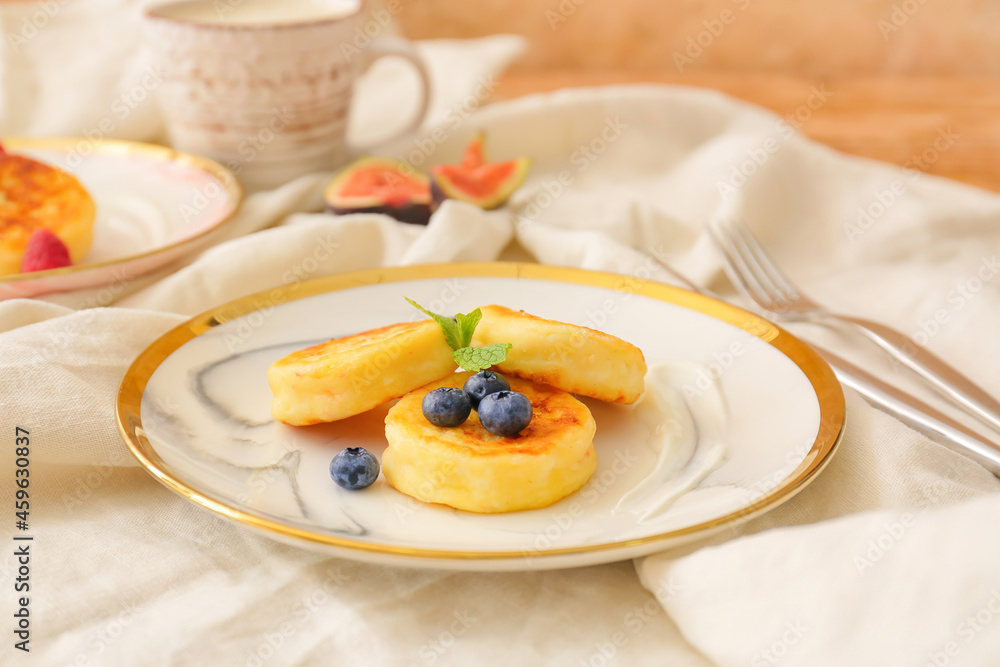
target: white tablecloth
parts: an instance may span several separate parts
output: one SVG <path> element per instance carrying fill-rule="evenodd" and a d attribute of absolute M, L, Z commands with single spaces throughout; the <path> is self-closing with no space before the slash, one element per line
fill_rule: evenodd
<path fill-rule="evenodd" d="M 1000 519 L 1000 482 L 974 463 L 919 436 L 849 393 L 847 436 L 827 470 L 799 496 L 770 513 L 710 542 L 640 560 L 574 570 L 501 574 L 427 572 L 381 567 L 334 559 L 268 541 L 190 504 L 157 484 L 129 455 L 114 427 L 115 387 L 134 355 L 187 315 L 281 282 L 284 269 L 324 242 L 333 249 L 310 277 L 375 266 L 516 257 L 666 279 L 643 255 L 652 252 L 706 285 L 732 296 L 704 230 L 713 215 L 737 215 L 748 222 L 806 289 L 837 309 L 882 320 L 912 334 L 993 392 L 1000 392 L 1000 356 L 994 343 L 1000 315 L 995 249 L 1000 238 L 1000 197 L 969 187 L 842 155 L 803 139 L 768 113 L 711 92 L 668 87 L 628 87 L 555 93 L 491 106 L 460 128 L 459 135 L 486 126 L 497 153 L 536 157 L 534 176 L 508 210 L 486 214 L 466 205 L 448 204 L 422 229 L 372 215 L 336 218 L 316 213 L 328 174 L 311 176 L 248 199 L 225 240 L 178 270 L 134 281 L 109 308 L 75 311 L 88 295 L 79 293 L 0 303 L 0 413 L 5 453 L 0 459 L 0 505 L 13 508 L 14 425 L 32 433 L 32 653 L 12 648 L 14 549 L 0 556 L 6 614 L 0 663 L 43 665 L 606 665 L 994 665 L 1000 653 L 1000 542 L 992 522 Z M 86 98 L 66 80 L 39 78 L 38 96 L 17 98 L 25 79 L 5 78 L 0 132 L 64 133 L 85 130 L 90 111 L 56 103 Z M 498 40 L 425 45 L 439 88 L 436 110 L 441 115 L 517 52 L 519 42 Z M 853 341 L 801 328 L 895 381 L 906 382 L 880 357 Z M 367 81 L 368 104 L 384 94 L 391 68 Z M 159 129 L 154 109 L 143 124 L 122 133 L 153 138 Z M 52 70 L 38 35 L 31 62 L 41 71 Z M 8 30 L 15 12 L 5 7 L 0 22 Z M 111 43 L 100 53 L 122 59 Z M 939 310 L 946 321 L 929 334 Z"/>

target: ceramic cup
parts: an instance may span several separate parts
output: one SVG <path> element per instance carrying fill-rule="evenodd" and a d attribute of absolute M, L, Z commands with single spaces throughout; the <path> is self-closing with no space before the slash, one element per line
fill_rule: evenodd
<path fill-rule="evenodd" d="M 360 148 L 348 146 L 346 135 L 353 88 L 358 77 L 379 57 L 393 55 L 405 58 L 415 67 L 421 82 L 421 96 L 400 135 L 420 125 L 428 108 L 430 90 L 427 69 L 411 43 L 398 37 L 370 36 L 358 0 L 200 0 L 159 4 L 146 9 L 145 27 L 156 65 L 164 76 L 156 92 L 172 145 L 180 150 L 210 157 L 232 170 L 249 191 L 272 188 L 307 173 L 333 169 L 347 162 Z"/>

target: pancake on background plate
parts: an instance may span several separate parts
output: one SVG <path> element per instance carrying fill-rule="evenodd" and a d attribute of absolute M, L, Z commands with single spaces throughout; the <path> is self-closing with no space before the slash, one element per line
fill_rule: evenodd
<path fill-rule="evenodd" d="M 93 199 L 76 178 L 62 170 L 23 156 L 9 154 L 0 150 L 0 275 L 20 273 L 23 255 L 30 239 L 36 231 L 47 229 L 58 237 L 67 248 L 73 264 L 80 262 L 91 246 L 96 209 Z"/>

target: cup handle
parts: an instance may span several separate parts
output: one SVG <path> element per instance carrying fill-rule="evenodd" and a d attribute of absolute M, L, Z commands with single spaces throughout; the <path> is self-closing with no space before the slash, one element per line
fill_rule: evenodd
<path fill-rule="evenodd" d="M 418 128 L 424 120 L 429 110 L 431 91 L 431 86 L 429 73 L 423 60 L 411 42 L 400 37 L 390 36 L 374 38 L 365 51 L 365 60 L 362 66 L 362 74 L 378 59 L 385 56 L 399 56 L 409 61 L 415 69 L 419 77 L 420 83 L 420 102 L 416 114 L 398 131 L 367 146 L 352 144 L 351 149 L 355 154 L 365 152 L 376 145 L 387 143 Z"/>

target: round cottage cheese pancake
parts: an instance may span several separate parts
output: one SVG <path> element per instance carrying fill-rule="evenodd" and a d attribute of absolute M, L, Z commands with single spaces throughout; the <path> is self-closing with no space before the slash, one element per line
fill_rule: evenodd
<path fill-rule="evenodd" d="M 0 152 L 0 275 L 19 273 L 26 246 L 33 233 L 41 229 L 47 229 L 57 236 L 67 247 L 73 264 L 79 263 L 90 248 L 96 211 L 94 201 L 77 179 L 61 170 L 26 157 Z"/>
<path fill-rule="evenodd" d="M 388 446 L 382 457 L 382 469 L 388 482 L 396 489 L 421 501 L 442 504 L 468 511 L 486 513 L 507 512 L 545 507 L 572 493 L 584 485 L 596 469 L 596 455 L 593 445 L 596 423 L 588 408 L 567 392 L 514 377 L 508 378 L 512 390 L 525 394 L 533 406 L 532 422 L 516 437 L 502 437 L 487 433 L 474 410 L 465 423 L 449 428 L 434 426 L 422 414 L 422 400 L 427 393 L 439 387 L 461 387 L 472 373 L 461 372 L 407 394 L 389 410 L 385 421 Z"/>

